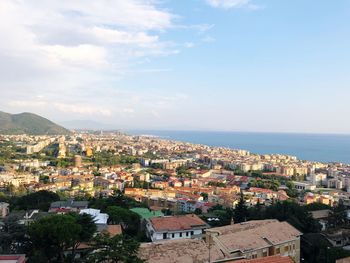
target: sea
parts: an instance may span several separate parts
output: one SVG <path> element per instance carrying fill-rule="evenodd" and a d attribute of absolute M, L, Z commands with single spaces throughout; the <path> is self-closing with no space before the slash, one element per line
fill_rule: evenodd
<path fill-rule="evenodd" d="M 311 134 L 289 133 L 271 133 L 249 132 L 229 132 L 195 131 L 180 131 L 134 130 L 127 133 L 137 135 L 151 135 L 166 139 L 188 142 L 199 144 L 204 144 L 210 146 L 219 146 L 247 150 L 253 153 L 262 154 L 285 154 L 295 156 L 302 160 L 306 160 L 324 162 L 338 162 L 350 164 L 350 135 L 330 134 Z"/>

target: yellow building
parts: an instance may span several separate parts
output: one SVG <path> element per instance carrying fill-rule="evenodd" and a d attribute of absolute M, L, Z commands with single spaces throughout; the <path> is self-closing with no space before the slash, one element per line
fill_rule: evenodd
<path fill-rule="evenodd" d="M 86 150 L 86 156 L 88 157 L 92 157 L 93 153 L 93 151 L 91 147 L 87 147 Z"/>

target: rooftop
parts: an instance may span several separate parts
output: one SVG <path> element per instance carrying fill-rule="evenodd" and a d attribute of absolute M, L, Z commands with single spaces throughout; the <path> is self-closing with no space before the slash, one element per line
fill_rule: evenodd
<path fill-rule="evenodd" d="M 241 250 L 243 251 L 265 247 L 278 244 L 298 238 L 302 233 L 286 222 L 280 222 L 277 220 L 255 220 L 242 223 L 221 227 L 206 230 L 207 234 L 213 232 L 218 233 L 217 240 L 229 251 Z"/>
<path fill-rule="evenodd" d="M 285 257 L 278 255 L 276 256 L 271 256 L 262 258 L 254 259 L 245 259 L 236 261 L 232 261 L 232 263 L 234 262 L 235 263 L 293 263 L 294 261 L 289 257 Z"/>
<path fill-rule="evenodd" d="M 142 243 L 139 250 L 139 256 L 147 262 L 152 263 L 205 263 L 209 261 L 209 252 L 207 244 L 203 240 L 191 239 L 181 239 L 177 240 L 171 240 L 154 243 Z M 223 253 L 215 246 L 211 246 L 210 255 L 211 253 L 211 261 L 219 260 L 224 258 Z"/>
<path fill-rule="evenodd" d="M 20 254 L 18 255 L 0 255 L 0 263 L 24 263 L 26 262 L 26 258 L 24 254 Z"/>
<path fill-rule="evenodd" d="M 122 234 L 122 230 L 121 225 L 107 225 L 105 229 L 104 228 L 103 232 L 108 233 L 111 237 Z"/>
<path fill-rule="evenodd" d="M 150 221 L 155 231 L 173 231 L 180 230 L 191 229 L 195 227 L 204 227 L 208 225 L 201 219 L 196 215 L 192 214 L 189 215 L 174 216 L 164 217 L 155 217 L 150 219 Z"/>
<path fill-rule="evenodd" d="M 160 211 L 151 211 L 147 208 L 132 208 L 130 210 L 136 213 L 141 216 L 142 219 L 147 219 L 155 217 L 160 217 L 165 215 Z"/>

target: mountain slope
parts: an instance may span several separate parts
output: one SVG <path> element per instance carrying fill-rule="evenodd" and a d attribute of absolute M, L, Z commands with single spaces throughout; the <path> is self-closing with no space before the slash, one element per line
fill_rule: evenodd
<path fill-rule="evenodd" d="M 70 131 L 54 123 L 47 119 L 35 114 L 29 113 L 11 114 L 0 111 L 0 133 L 5 134 L 21 134 L 44 135 L 69 134 Z"/>

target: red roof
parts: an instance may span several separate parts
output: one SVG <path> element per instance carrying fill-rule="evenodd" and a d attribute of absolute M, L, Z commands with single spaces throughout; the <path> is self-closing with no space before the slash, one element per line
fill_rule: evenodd
<path fill-rule="evenodd" d="M 254 259 L 246 259 L 235 261 L 233 262 L 238 263 L 293 263 L 294 261 L 289 257 L 283 257 L 279 255 L 275 256 L 272 256 L 260 258 Z"/>
<path fill-rule="evenodd" d="M 150 221 L 153 227 L 156 231 L 172 231 L 181 230 L 192 229 L 193 227 L 200 226 L 206 226 L 206 223 L 196 215 L 192 214 L 188 215 L 175 216 L 163 217 L 159 217 L 151 218 Z"/>
<path fill-rule="evenodd" d="M 0 262 L 7 262 L 11 261 L 11 262 L 15 261 L 17 263 L 24 263 L 26 262 L 26 258 L 25 255 L 0 255 Z"/>

